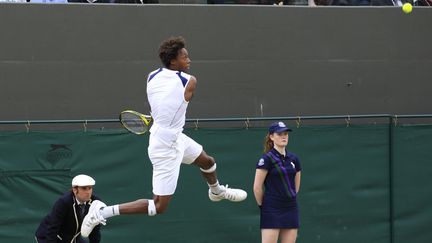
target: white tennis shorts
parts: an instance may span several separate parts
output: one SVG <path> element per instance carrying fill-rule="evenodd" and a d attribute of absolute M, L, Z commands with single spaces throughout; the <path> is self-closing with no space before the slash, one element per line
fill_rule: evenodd
<path fill-rule="evenodd" d="M 181 132 L 174 136 L 168 135 L 161 132 L 154 132 L 150 134 L 148 153 L 150 159 L 153 167 L 153 176 L 152 180 L 153 188 L 153 194 L 161 196 L 168 195 L 173 195 L 176 189 L 181 163 L 188 164 L 193 163 L 203 150 L 202 146 L 186 135 Z"/>

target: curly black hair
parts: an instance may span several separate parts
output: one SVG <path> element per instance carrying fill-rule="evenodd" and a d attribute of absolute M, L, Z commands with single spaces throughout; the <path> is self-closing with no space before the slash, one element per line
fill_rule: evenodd
<path fill-rule="evenodd" d="M 171 37 L 163 41 L 160 46 L 159 49 L 158 53 L 161 60 L 164 66 L 168 68 L 170 66 L 170 62 L 171 60 L 176 58 L 178 54 L 179 51 L 185 47 L 185 39 L 181 36 L 177 36 L 179 37 Z"/>

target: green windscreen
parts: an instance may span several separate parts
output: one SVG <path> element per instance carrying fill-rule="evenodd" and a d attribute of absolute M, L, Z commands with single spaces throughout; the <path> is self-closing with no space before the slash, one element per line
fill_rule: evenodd
<path fill-rule="evenodd" d="M 302 178 L 300 192 L 298 197 L 301 217 L 298 242 L 303 243 L 315 242 L 336 243 L 394 242 L 427 243 L 432 237 L 428 227 L 432 224 L 432 188 L 427 180 L 432 172 L 430 149 L 432 142 L 432 125 L 393 126 L 385 125 L 352 125 L 300 126 L 290 133 L 288 149 L 299 156 L 302 167 Z M 93 191 L 109 205 L 152 197 L 151 164 L 147 156 L 148 134 L 140 136 L 127 133 L 123 130 L 113 130 L 66 131 L 0 132 L 0 241 L 11 243 L 34 242 L 33 235 L 41 220 L 49 211 L 57 198 L 70 188 L 72 176 L 82 173 L 89 174 L 97 180 Z M 222 184 L 245 189 L 248 193 L 247 201 L 238 203 L 224 202 L 212 202 L 207 198 L 208 188 L 196 166 L 182 166 L 176 192 L 165 214 L 149 217 L 145 215 L 127 215 L 110 218 L 107 225 L 102 227 L 102 242 L 107 243 L 124 241 L 135 242 L 189 242 L 193 243 L 238 242 L 260 242 L 259 215 L 252 189 L 255 171 L 255 165 L 262 153 L 262 146 L 267 129 L 263 128 L 202 128 L 198 129 L 186 129 L 185 133 L 204 146 L 205 151 L 217 160 L 218 176 Z"/>

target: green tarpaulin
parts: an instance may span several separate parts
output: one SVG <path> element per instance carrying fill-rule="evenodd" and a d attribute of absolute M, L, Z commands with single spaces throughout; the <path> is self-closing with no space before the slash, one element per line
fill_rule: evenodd
<path fill-rule="evenodd" d="M 432 237 L 429 227 L 432 223 L 432 187 L 428 180 L 432 171 L 430 150 L 432 145 L 432 125 L 391 126 L 385 125 L 352 125 L 300 126 L 291 133 L 288 149 L 299 155 L 302 165 L 302 182 L 299 196 L 301 219 L 298 243 L 320 242 L 337 243 L 394 242 L 429 243 Z M 94 192 L 108 204 L 115 204 L 152 196 L 151 187 L 151 164 L 147 156 L 148 135 L 140 136 L 129 134 L 122 130 L 113 130 L 66 131 L 0 132 L 0 241 L 10 243 L 34 242 L 33 235 L 41 219 L 48 213 L 54 202 L 64 191 L 69 190 L 71 178 L 76 174 L 83 173 L 93 176 L 96 180 Z M 262 152 L 262 146 L 266 128 L 223 128 L 213 129 L 185 129 L 188 135 L 204 146 L 207 153 L 215 158 L 218 164 L 218 174 L 221 183 L 246 189 L 249 195 L 245 202 L 237 203 L 224 202 L 214 203 L 209 200 L 207 194 L 208 187 L 195 166 L 183 166 L 175 195 L 166 213 L 152 218 L 145 215 L 130 215 L 110 218 L 107 225 L 102 228 L 103 243 L 126 241 L 131 242 L 186 242 L 190 243 L 241 242 L 260 242 L 259 216 L 252 190 L 256 163 Z"/>

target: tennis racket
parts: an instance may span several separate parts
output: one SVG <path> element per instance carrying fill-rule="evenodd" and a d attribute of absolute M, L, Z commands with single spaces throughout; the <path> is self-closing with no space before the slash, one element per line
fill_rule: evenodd
<path fill-rule="evenodd" d="M 149 129 L 151 125 L 152 119 L 153 118 L 149 115 L 145 115 L 133 110 L 125 110 L 120 113 L 119 118 L 122 125 L 125 128 L 130 132 L 139 135 L 146 133 Z"/>

